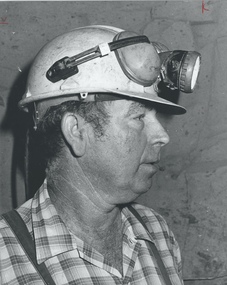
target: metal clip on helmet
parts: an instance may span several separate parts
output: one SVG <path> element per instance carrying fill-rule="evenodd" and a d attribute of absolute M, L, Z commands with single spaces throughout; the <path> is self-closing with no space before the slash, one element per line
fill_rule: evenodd
<path fill-rule="evenodd" d="M 36 108 L 36 120 L 43 116 L 49 106 L 60 104 L 64 101 L 73 100 L 81 101 L 85 102 L 99 100 L 126 99 L 135 98 L 163 106 L 174 114 L 182 114 L 186 112 L 185 108 L 181 106 L 159 97 L 156 89 L 161 79 L 166 85 L 172 89 L 179 89 L 184 92 L 192 92 L 198 76 L 200 64 L 200 54 L 195 52 L 177 51 L 162 50 L 164 45 L 150 42 L 146 36 L 141 36 L 133 32 L 124 31 L 115 27 L 103 26 L 90 26 L 79 28 L 59 36 L 50 42 L 39 52 L 34 61 L 29 73 L 27 85 L 27 90 L 22 99 L 19 103 L 19 107 L 24 109 L 32 102 Z"/>

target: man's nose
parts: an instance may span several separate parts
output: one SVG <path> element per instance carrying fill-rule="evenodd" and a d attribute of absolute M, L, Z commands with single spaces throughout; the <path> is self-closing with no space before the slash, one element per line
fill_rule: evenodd
<path fill-rule="evenodd" d="M 149 132 L 152 137 L 152 143 L 154 144 L 158 144 L 162 146 L 163 146 L 169 143 L 169 136 L 166 131 L 163 127 L 162 125 L 156 117 L 155 119 L 150 125 L 150 130 Z"/>

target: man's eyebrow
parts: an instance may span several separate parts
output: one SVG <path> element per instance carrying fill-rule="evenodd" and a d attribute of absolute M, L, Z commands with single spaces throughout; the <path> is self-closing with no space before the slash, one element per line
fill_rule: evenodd
<path fill-rule="evenodd" d="M 126 115 L 127 116 L 131 116 L 129 115 L 135 114 L 145 109 L 149 109 L 149 110 L 153 109 L 153 106 L 146 106 L 145 104 L 138 102 L 132 102 Z"/>

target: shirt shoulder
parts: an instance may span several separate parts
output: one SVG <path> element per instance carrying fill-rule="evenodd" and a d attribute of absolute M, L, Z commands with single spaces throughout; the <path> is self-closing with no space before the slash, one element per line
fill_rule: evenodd
<path fill-rule="evenodd" d="M 29 230 L 30 228 L 31 230 L 31 200 L 28 200 L 22 205 L 18 208 L 16 210 L 20 215 L 24 221 Z M 8 233 L 12 232 L 10 227 L 4 218 L 3 215 L 0 215 L 0 239 L 4 234 L 4 237 Z"/>
<path fill-rule="evenodd" d="M 1 236 L 2 231 L 6 230 L 8 227 L 9 229 L 9 227 L 7 223 L 3 217 L 1 215 L 0 218 L 0 238 Z"/>

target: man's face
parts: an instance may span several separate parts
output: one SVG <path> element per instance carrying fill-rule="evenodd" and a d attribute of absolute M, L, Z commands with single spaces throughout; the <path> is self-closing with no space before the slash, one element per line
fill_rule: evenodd
<path fill-rule="evenodd" d="M 100 191 L 103 198 L 110 203 L 117 204 L 131 202 L 144 192 L 148 191 L 152 184 L 152 177 L 157 171 L 157 163 L 160 158 L 160 153 L 161 147 L 168 143 L 169 137 L 161 125 L 156 117 L 156 110 L 135 101 L 127 100 L 117 100 L 107 106 L 110 117 L 104 136 L 98 138 L 94 135 L 90 135 L 85 162 L 87 163 L 83 164 L 83 168 L 94 187 Z"/>

